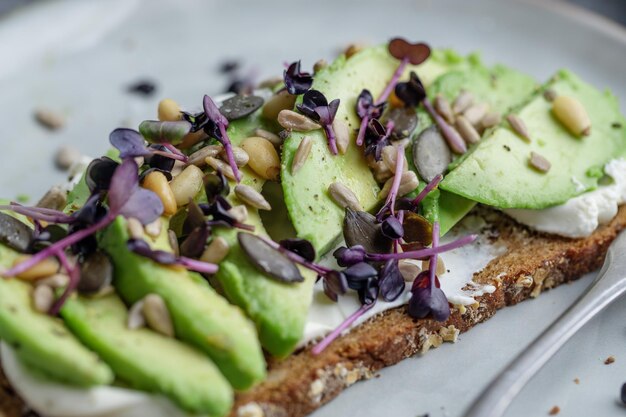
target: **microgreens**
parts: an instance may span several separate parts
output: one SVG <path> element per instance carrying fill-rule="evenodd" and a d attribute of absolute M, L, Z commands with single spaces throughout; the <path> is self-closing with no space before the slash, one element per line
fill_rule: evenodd
<path fill-rule="evenodd" d="M 290 64 L 284 71 L 283 75 L 285 86 L 289 94 L 296 95 L 304 94 L 306 92 L 311 88 L 313 82 L 313 78 L 311 74 L 306 72 L 301 72 L 301 62 L 297 61 Z"/>
<path fill-rule="evenodd" d="M 332 100 L 330 104 L 324 94 L 316 90 L 309 90 L 303 95 L 302 103 L 297 105 L 298 110 L 308 117 L 317 122 L 321 125 L 325 132 L 330 150 L 333 155 L 337 155 L 338 152 L 335 133 L 332 125 L 340 103 L 339 99 Z"/>
<path fill-rule="evenodd" d="M 170 252 L 159 250 L 153 250 L 148 243 L 141 239 L 129 239 L 127 242 L 127 248 L 132 252 L 136 254 L 150 259 L 160 264 L 167 265 L 180 265 L 187 269 L 206 274 L 215 274 L 218 270 L 218 266 L 214 264 L 201 261 L 183 256 L 177 256 Z"/>
<path fill-rule="evenodd" d="M 42 222 L 61 224 L 69 224 L 75 222 L 76 218 L 59 211 L 51 209 L 38 207 L 26 207 L 16 202 L 12 202 L 8 205 L 0 205 L 0 210 L 9 210 Z"/>
<path fill-rule="evenodd" d="M 203 99 L 203 104 L 204 112 L 207 118 L 206 124 L 204 127 L 204 131 L 210 136 L 218 140 L 224 147 L 228 161 L 237 182 L 240 182 L 241 178 L 241 174 L 238 168 L 233 154 L 232 145 L 226 130 L 229 124 L 227 119 L 219 110 L 219 109 L 213 100 L 206 94 Z"/>
<path fill-rule="evenodd" d="M 390 137 L 394 128 L 394 122 L 389 119 L 384 127 L 378 119 L 371 119 L 368 124 L 365 134 L 365 146 L 366 144 L 365 153 L 367 155 L 373 155 L 376 161 L 380 161 L 382 157 L 382 149 L 390 144 Z"/>
<path fill-rule="evenodd" d="M 156 149 L 152 147 L 147 147 L 144 139 L 140 133 L 132 129 L 124 128 L 119 128 L 112 131 L 109 137 L 110 144 L 120 151 L 120 158 L 124 159 L 145 156 L 159 155 L 165 157 L 185 161 L 187 158 L 179 152 L 171 152 L 173 147 L 168 147 L 170 152 Z M 162 144 L 162 145 L 167 147 L 166 144 Z"/>
<path fill-rule="evenodd" d="M 139 130 L 144 139 L 151 143 L 156 143 L 171 144 L 175 145 L 180 143 L 185 135 L 189 133 L 191 129 L 191 123 L 185 120 L 171 121 L 161 121 L 147 120 L 140 123 Z"/>
<path fill-rule="evenodd" d="M 365 138 L 367 127 L 371 119 L 378 119 L 384 111 L 386 105 L 386 101 L 376 104 L 375 105 L 374 99 L 370 91 L 366 89 L 363 89 L 357 99 L 356 108 L 357 115 L 361 118 L 361 122 L 356 141 L 357 146 L 361 146 Z"/>

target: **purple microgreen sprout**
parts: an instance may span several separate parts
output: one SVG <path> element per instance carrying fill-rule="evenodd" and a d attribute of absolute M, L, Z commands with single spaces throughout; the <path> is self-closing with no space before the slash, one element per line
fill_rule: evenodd
<path fill-rule="evenodd" d="M 427 97 L 422 102 L 427 111 L 434 120 L 452 151 L 458 154 L 466 153 L 467 149 L 465 142 L 458 132 L 443 119 L 435 110 Z"/>
<path fill-rule="evenodd" d="M 340 103 L 339 99 L 333 100 L 329 103 L 324 94 L 316 90 L 310 90 L 304 93 L 302 103 L 296 106 L 300 112 L 320 124 L 324 130 L 327 138 L 330 151 L 334 155 L 338 155 L 335 132 L 332 126 L 335 117 Z"/>
<path fill-rule="evenodd" d="M 393 249 L 394 253 L 398 253 L 401 241 L 404 236 L 404 229 L 403 225 L 404 217 L 404 210 L 399 210 L 396 215 L 397 217 L 396 216 L 397 221 L 402 228 L 402 232 L 398 238 L 394 239 L 393 244 Z"/>
<path fill-rule="evenodd" d="M 390 144 L 390 140 L 389 139 L 394 129 L 395 125 L 393 120 L 388 120 L 385 126 L 382 125 L 378 119 L 371 119 L 366 130 L 365 139 L 366 146 L 365 153 L 366 155 L 373 154 L 376 161 L 380 161 L 382 157 L 382 149 Z"/>
<path fill-rule="evenodd" d="M 400 272 L 398 262 L 397 260 L 388 260 L 379 273 L 379 279 L 380 293 L 383 300 L 387 302 L 391 302 L 397 299 L 401 295 L 405 288 L 405 282 Z"/>
<path fill-rule="evenodd" d="M 434 190 L 443 179 L 443 175 L 439 174 L 428 183 L 424 189 L 420 192 L 418 194 L 410 203 L 415 209 L 419 204 L 430 192 Z"/>
<path fill-rule="evenodd" d="M 433 253 L 430 257 L 429 262 L 429 277 L 432 286 L 435 282 L 436 273 L 437 259 L 438 258 L 437 253 Z M 436 249 L 439 245 L 439 233 L 440 229 L 439 222 L 434 222 L 432 228 L 432 243 L 431 247 Z"/>
<path fill-rule="evenodd" d="M 208 119 L 208 124 L 212 125 L 208 131 L 205 127 L 205 130 L 218 140 L 224 147 L 228 161 L 237 182 L 241 182 L 241 174 L 235 161 L 231 143 L 226 130 L 229 124 L 227 118 L 223 115 L 222 115 L 214 101 L 213 101 L 208 95 L 204 95 L 203 104 L 204 111 Z"/>
<path fill-rule="evenodd" d="M 72 266 L 64 251 L 62 249 L 55 251 L 56 258 L 58 258 L 62 266 L 66 271 L 69 277 L 68 284 L 59 298 L 56 299 L 49 310 L 48 314 L 52 316 L 57 316 L 68 297 L 72 294 L 77 287 L 80 281 L 80 269 L 79 265 L 74 265 Z"/>
<path fill-rule="evenodd" d="M 16 202 L 12 202 L 8 205 L 0 205 L 0 210 L 9 210 L 28 217 L 38 222 L 45 222 L 59 224 L 69 224 L 77 220 L 74 217 L 57 210 L 47 208 L 35 207 L 26 207 Z"/>
<path fill-rule="evenodd" d="M 352 314 L 345 320 L 335 329 L 330 333 L 321 341 L 312 348 L 311 353 L 314 355 L 318 355 L 325 349 L 347 329 L 360 317 L 364 314 L 371 308 L 376 304 L 372 303 L 370 304 L 364 304 L 356 311 Z"/>
<path fill-rule="evenodd" d="M 129 250 L 136 254 L 150 259 L 160 264 L 167 265 L 178 265 L 182 266 L 186 269 L 206 274 L 215 274 L 218 270 L 218 266 L 214 264 L 197 260 L 182 256 L 177 256 L 170 252 L 159 250 L 153 250 L 144 240 L 138 239 L 129 239 L 127 242 L 127 246 Z"/>
<path fill-rule="evenodd" d="M 301 61 L 297 61 L 290 64 L 284 71 L 283 75 L 285 86 L 289 94 L 296 95 L 304 94 L 306 92 L 311 88 L 313 82 L 313 78 L 311 74 L 306 72 L 301 72 Z"/>
<path fill-rule="evenodd" d="M 141 156 L 158 155 L 173 159 L 180 160 L 184 162 L 187 162 L 187 157 L 178 151 L 171 153 L 155 149 L 151 147 L 147 147 L 143 138 L 140 133 L 132 129 L 124 128 L 117 128 L 110 133 L 109 140 L 111 145 L 120 151 L 120 159 L 132 158 Z"/>
<path fill-rule="evenodd" d="M 386 101 L 376 104 L 374 103 L 374 99 L 370 91 L 366 89 L 362 90 L 357 99 L 356 108 L 357 115 L 361 118 L 361 122 L 357 136 L 356 141 L 357 146 L 362 146 L 365 138 L 365 134 L 370 120 L 379 118 L 382 114 L 386 105 Z"/>

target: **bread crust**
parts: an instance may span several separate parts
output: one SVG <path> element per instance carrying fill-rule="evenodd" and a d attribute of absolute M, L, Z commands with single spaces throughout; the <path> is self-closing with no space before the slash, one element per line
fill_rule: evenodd
<path fill-rule="evenodd" d="M 318 356 L 311 356 L 309 346 L 283 360 L 270 359 L 270 371 L 267 380 L 246 392 L 238 393 L 230 417 L 302 417 L 312 412 L 338 395 L 345 389 L 358 381 L 372 377 L 377 371 L 419 353 L 426 353 L 430 348 L 440 346 L 444 341 L 455 342 L 459 332 L 465 332 L 494 315 L 499 309 L 539 295 L 543 291 L 575 279 L 600 267 L 610 244 L 626 225 L 626 206 L 622 206 L 613 220 L 585 239 L 570 239 L 534 232 L 494 210 L 479 207 L 477 213 L 487 219 L 490 239 L 495 243 L 506 245 L 508 250 L 493 260 L 481 271 L 474 275 L 474 282 L 495 285 L 496 292 L 476 297 L 477 303 L 469 307 L 455 306 L 449 319 L 444 324 L 428 319 L 415 320 L 409 317 L 404 306 L 392 309 L 374 317 L 335 341 Z M 23 403 L 0 373 L 0 409 L 6 417 L 23 417 L 25 409 Z"/>

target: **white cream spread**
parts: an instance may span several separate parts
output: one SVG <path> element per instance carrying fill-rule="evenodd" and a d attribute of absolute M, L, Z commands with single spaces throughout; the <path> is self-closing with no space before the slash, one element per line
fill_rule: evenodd
<path fill-rule="evenodd" d="M 573 238 L 579 238 L 589 236 L 600 225 L 608 223 L 617 214 L 618 206 L 626 201 L 626 159 L 615 159 L 605 165 L 605 173 L 613 179 L 613 184 L 600 186 L 595 190 L 582 194 L 569 200 L 564 204 L 540 210 L 520 209 L 508 209 L 503 211 L 519 222 L 539 231 L 550 233 Z"/>

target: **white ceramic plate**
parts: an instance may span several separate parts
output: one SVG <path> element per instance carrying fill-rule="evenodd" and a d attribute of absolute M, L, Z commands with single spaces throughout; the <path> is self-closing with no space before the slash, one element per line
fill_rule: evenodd
<path fill-rule="evenodd" d="M 106 150 L 108 133 L 120 124 L 133 125 L 154 115 L 158 97 L 171 96 L 186 106 L 199 106 L 203 93 L 218 94 L 229 81 L 216 70 L 224 58 L 242 59 L 245 69 L 264 77 L 282 72 L 282 62 L 302 59 L 306 68 L 322 57 L 330 59 L 347 43 L 357 41 L 379 43 L 397 35 L 428 42 L 437 47 L 453 47 L 464 53 L 480 49 L 487 63 L 501 62 L 525 71 L 543 80 L 562 66 L 570 68 L 595 85 L 612 89 L 626 104 L 626 30 L 610 22 L 554 1 L 544 4 L 493 0 L 451 1 L 215 1 L 68 0 L 37 3 L 0 18 L 0 144 L 0 196 L 12 198 L 24 193 L 38 198 L 49 185 L 63 180 L 64 175 L 53 168 L 52 154 L 61 143 L 71 143 L 87 154 L 97 155 Z M 577 297 L 590 280 L 590 276 L 574 284 L 563 286 L 536 299 L 499 312 L 493 319 L 462 336 L 456 345 L 447 344 L 421 357 L 409 359 L 380 373 L 380 378 L 356 385 L 316 413 L 316 417 L 351 415 L 412 417 L 427 413 L 432 417 L 461 416 L 464 409 L 500 369 Z M 552 406 L 559 405 L 563 416 L 622 416 L 626 410 L 618 403 L 620 386 L 626 379 L 626 303 L 619 302 L 588 325 L 544 368 L 512 406 L 507 416 L 544 416 Z M 50 133 L 33 122 L 33 109 L 46 106 L 66 114 L 68 124 L 60 132 Z M 160 87 L 156 96 L 147 99 L 126 94 L 126 85 L 143 78 L 155 79 Z M 611 366 L 602 364 L 609 354 L 617 359 Z"/>

